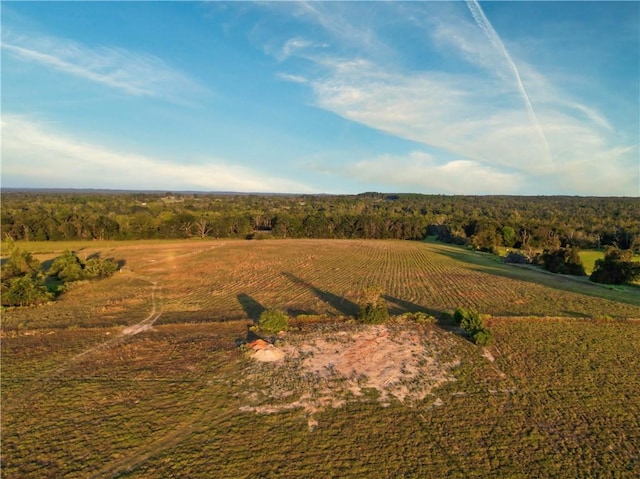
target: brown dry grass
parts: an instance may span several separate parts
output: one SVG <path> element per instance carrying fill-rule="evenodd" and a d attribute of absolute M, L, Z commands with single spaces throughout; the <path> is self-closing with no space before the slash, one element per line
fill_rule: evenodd
<path fill-rule="evenodd" d="M 102 250 L 94 242 L 84 251 L 88 254 L 95 252 L 126 261 L 123 271 L 108 280 L 95 283 L 84 282 L 75 286 L 57 302 L 34 309 L 20 309 L 3 311 L 3 330 L 60 327 L 129 326 L 142 320 L 151 309 L 151 293 L 154 283 L 158 285 L 157 300 L 163 315 L 159 323 L 217 321 L 246 319 L 255 321 L 263 308 L 281 308 L 293 314 L 355 316 L 360 292 L 369 285 L 381 285 L 392 313 L 423 311 L 436 315 L 453 311 L 457 306 L 472 307 L 489 314 L 504 316 L 527 316 L 640 318 L 637 291 L 615 293 L 627 302 L 612 301 L 609 290 L 596 285 L 579 283 L 487 261 L 471 252 L 438 244 L 391 241 L 322 240 L 281 240 L 275 241 L 193 241 L 144 244 L 129 242 Z"/>
<path fill-rule="evenodd" d="M 126 260 L 126 270 L 105 281 L 80 283 L 52 304 L 36 308 L 5 310 L 2 316 L 2 464 L 4 477 L 240 477 L 244 476 L 319 477 L 522 477 L 529 472 L 540 477 L 604 477 L 613 470 L 621 477 L 637 477 L 640 464 L 637 453 L 640 442 L 638 362 L 639 323 L 622 321 L 583 321 L 592 317 L 640 318 L 638 303 L 599 297 L 591 285 L 566 286 L 547 275 L 518 272 L 463 250 L 440 245 L 391 241 L 299 241 L 218 241 L 157 244 L 123 243 L 102 251 L 96 242 L 90 246 L 104 255 Z M 497 316 L 488 322 L 496 340 L 487 353 L 447 329 L 409 324 L 370 329 L 347 323 L 344 317 L 354 313 L 359 292 L 368 285 L 381 285 L 392 312 L 421 311 L 441 316 L 461 305 Z M 299 316 L 293 325 L 301 328 L 283 341 L 296 350 L 289 365 L 258 364 L 244 358 L 236 347 L 263 307 L 319 316 Z M 279 414 L 257 415 L 242 409 L 275 408 Z"/>

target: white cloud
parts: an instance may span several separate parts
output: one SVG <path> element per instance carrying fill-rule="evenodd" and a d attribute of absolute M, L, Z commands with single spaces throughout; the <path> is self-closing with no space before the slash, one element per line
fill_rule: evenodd
<path fill-rule="evenodd" d="M 52 37 L 36 36 L 25 37 L 3 33 L 1 48 L 14 57 L 23 61 L 37 63 L 71 75 L 121 91 L 130 95 L 155 97 L 175 102 L 183 102 L 190 97 L 208 95 L 208 90 L 184 74 L 171 67 L 158 57 L 120 48 L 104 46 L 93 48 L 65 39 Z"/>
<path fill-rule="evenodd" d="M 520 175 L 512 173 L 507 173 L 482 165 L 477 162 L 468 160 L 454 160 L 443 164 L 439 162 L 432 156 L 423 152 L 415 151 L 405 156 L 398 156 L 382 155 L 373 159 L 357 162 L 347 168 L 347 173 L 360 181 L 388 183 L 402 187 L 417 188 L 424 191 L 452 194 L 462 194 L 493 193 L 512 194 L 518 191 L 522 186 L 522 179 Z"/>
<path fill-rule="evenodd" d="M 311 192 L 307 186 L 287 179 L 270 176 L 264 173 L 216 159 L 209 159 L 203 164 L 186 164 L 168 161 L 148 156 L 115 150 L 103 146 L 81 141 L 48 128 L 29 119 L 11 114 L 2 114 L 2 172 L 3 184 L 10 186 L 69 187 L 81 188 L 86 187 L 122 189 L 153 189 L 256 192 Z"/>

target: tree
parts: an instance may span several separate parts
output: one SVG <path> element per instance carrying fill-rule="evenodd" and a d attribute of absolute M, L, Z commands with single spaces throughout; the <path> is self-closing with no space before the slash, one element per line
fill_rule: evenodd
<path fill-rule="evenodd" d="M 1 275 L 2 281 L 1 292 L 2 306 L 25 306 L 44 303 L 53 299 L 53 295 L 49 292 L 44 280 L 40 262 L 34 258 L 30 253 L 17 247 L 12 239 L 8 238 L 8 242 L 9 256 L 6 262 L 2 267 Z"/>
<path fill-rule="evenodd" d="M 628 284 L 640 278 L 640 263 L 632 261 L 632 250 L 621 250 L 616 247 L 611 246 L 606 248 L 604 259 L 596 260 L 595 267 L 590 277 L 591 281 L 607 284 Z"/>
<path fill-rule="evenodd" d="M 211 231 L 211 225 L 207 218 L 203 217 L 200 217 L 195 224 L 195 227 L 198 235 L 202 238 L 204 238 L 208 236 Z"/>
<path fill-rule="evenodd" d="M 504 226 L 502 229 L 502 234 L 503 242 L 506 247 L 513 247 L 515 243 L 516 239 L 516 233 L 514 229 L 510 226 Z"/>
<path fill-rule="evenodd" d="M 579 276 L 586 276 L 583 264 L 576 248 L 560 248 L 553 251 L 545 251 L 541 258 L 543 268 L 553 273 L 574 275 Z"/>
<path fill-rule="evenodd" d="M 41 277 L 34 275 L 25 275 L 12 278 L 2 283 L 2 306 L 27 306 L 45 303 L 53 299 L 53 295 L 48 289 Z"/>

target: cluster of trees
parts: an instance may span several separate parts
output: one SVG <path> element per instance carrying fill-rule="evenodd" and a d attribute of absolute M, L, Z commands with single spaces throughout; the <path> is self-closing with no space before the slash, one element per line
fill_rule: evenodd
<path fill-rule="evenodd" d="M 640 278 L 640 263 L 632 261 L 632 254 L 631 250 L 623 250 L 613 247 L 608 247 L 605 251 L 605 255 L 603 259 L 596 260 L 595 268 L 591 275 L 590 279 L 595 282 L 607 284 L 628 284 Z"/>
<path fill-rule="evenodd" d="M 596 260 L 594 269 L 589 279 L 594 282 L 608 284 L 629 284 L 640 279 L 640 262 L 633 261 L 633 250 L 622 250 L 614 246 L 606 246 L 604 258 Z M 539 265 L 544 269 L 553 273 L 577 276 L 586 276 L 585 268 L 579 254 L 579 249 L 574 247 L 567 247 L 554 250 L 547 250 L 531 258 L 520 252 L 510 251 L 504 261 L 508 263 L 521 264 L 530 263 Z"/>
<path fill-rule="evenodd" d="M 552 251 L 546 250 L 541 256 L 540 262 L 543 268 L 553 273 L 574 275 L 577 276 L 587 276 L 577 248 L 561 248 Z"/>
<path fill-rule="evenodd" d="M 6 191 L 2 193 L 2 232 L 16 240 L 41 240 L 187 238 L 193 237 L 246 238 L 268 236 L 283 238 L 387 238 L 411 240 L 434 236 L 443 241 L 469 245 L 480 250 L 492 251 L 500 245 L 524 250 L 555 250 L 561 247 L 599 248 L 614 244 L 623 249 L 640 249 L 640 228 L 636 198 L 465 196 L 366 193 L 359 195 L 285 195 L 106 193 L 57 193 Z"/>
<path fill-rule="evenodd" d="M 50 301 L 54 298 L 54 292 L 46 285 L 46 277 L 38 260 L 33 257 L 31 253 L 21 250 L 11 240 L 8 245 L 8 257 L 0 269 L 1 285 L 1 301 L 3 306 L 23 306 L 41 304 Z"/>
<path fill-rule="evenodd" d="M 1 269 L 1 300 L 2 306 L 27 306 L 45 303 L 53 300 L 65 290 L 65 286 L 69 283 L 82 280 L 106 278 L 114 274 L 118 268 L 118 263 L 112 259 L 105 259 L 95 256 L 83 261 L 74 252 L 66 251 L 59 257 L 55 259 L 46 272 L 41 263 L 29 253 L 16 246 L 13 241 L 9 241 L 7 246 L 8 252 L 8 257 Z"/>

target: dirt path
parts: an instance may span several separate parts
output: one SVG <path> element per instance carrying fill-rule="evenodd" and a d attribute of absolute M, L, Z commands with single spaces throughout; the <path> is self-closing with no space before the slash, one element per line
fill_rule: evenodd
<path fill-rule="evenodd" d="M 108 340 L 98 344 L 72 357 L 52 371 L 46 372 L 32 379 L 28 384 L 24 386 L 24 391 L 20 394 L 11 398 L 14 405 L 22 405 L 28 399 L 41 392 L 43 386 L 57 377 L 86 357 L 98 352 L 118 345 L 139 333 L 150 329 L 155 322 L 163 314 L 158 309 L 156 294 L 159 288 L 157 282 L 149 281 L 152 285 L 151 295 L 152 307 L 150 314 L 144 319 L 138 323 L 124 328 L 120 334 Z"/>

